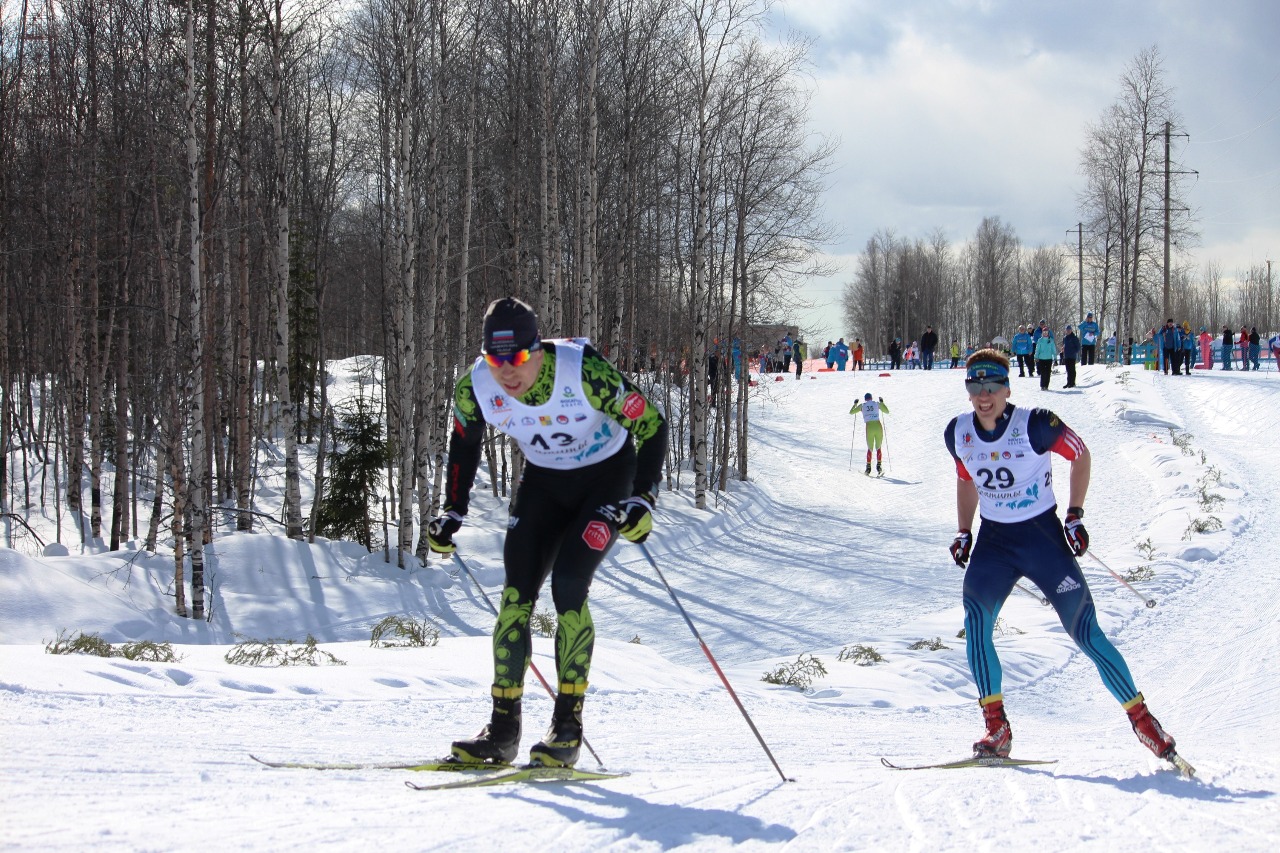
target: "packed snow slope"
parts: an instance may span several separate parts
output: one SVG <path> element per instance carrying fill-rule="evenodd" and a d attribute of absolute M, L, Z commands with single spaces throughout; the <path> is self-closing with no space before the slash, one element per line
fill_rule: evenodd
<path fill-rule="evenodd" d="M 961 574 L 946 552 L 955 528 L 955 473 L 941 436 L 948 419 L 968 406 L 960 371 L 824 373 L 761 382 L 752 401 L 750 479 L 695 509 L 686 470 L 676 491 L 663 492 L 649 548 L 782 769 L 775 769 L 638 546 L 618 543 L 597 575 L 590 603 L 599 636 L 585 712 L 587 737 L 601 764 L 632 774 L 617 780 L 419 793 L 402 784 L 443 775 L 384 770 L 271 770 L 248 757 L 351 761 L 437 758 L 488 719 L 490 610 L 500 590 L 505 506 L 479 482 L 473 511 L 456 541 L 478 587 L 450 561 L 402 570 L 348 542 L 297 543 L 269 533 L 220 534 L 208 550 L 211 619 L 202 623 L 173 616 L 172 555 L 88 548 L 0 550 L 0 830 L 6 850 L 491 850 L 520 848 L 566 850 L 1267 850 L 1280 846 L 1280 524 L 1280 456 L 1275 447 L 1280 378 L 1274 373 L 1207 372 L 1184 378 L 1098 366 L 1081 369 L 1078 389 L 1041 391 L 1034 380 L 1013 378 L 1015 404 L 1049 406 L 1086 439 L 1094 456 L 1086 519 L 1097 560 L 1083 559 L 1103 627 L 1121 649 L 1150 705 L 1200 775 L 1183 779 L 1141 747 L 1093 668 L 1030 589 L 1009 598 L 998 637 L 1016 756 L 1058 761 L 1024 769 L 889 771 L 879 757 L 909 765 L 964 756 L 982 728 L 961 640 Z M 241 639 L 303 641 L 309 636 L 344 666 L 246 667 L 223 658 Z M 143 639 L 173 644 L 177 663 L 46 654 L 45 644 L 85 631 L 117 645 Z M 847 412 L 868 391 L 887 402 L 888 473 L 881 479 L 864 477 L 862 424 Z M 369 631 L 388 614 L 428 621 L 441 633 L 436 646 L 374 649 Z M 523 747 L 543 734 L 552 702 L 529 677 Z M 764 674 L 809 664 L 809 688 L 765 683 Z M 534 665 L 554 676 L 552 640 L 537 638 Z M 49 541 L 54 528 L 32 510 L 31 523 Z M 884 660 L 860 666 L 858 646 Z M 1134 580 L 1131 592 L 1106 568 Z"/>

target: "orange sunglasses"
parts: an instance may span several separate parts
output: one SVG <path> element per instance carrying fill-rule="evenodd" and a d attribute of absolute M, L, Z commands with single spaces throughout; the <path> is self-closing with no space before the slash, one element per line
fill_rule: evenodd
<path fill-rule="evenodd" d="M 521 366 L 528 362 L 532 355 L 533 350 L 529 348 L 525 348 L 509 354 L 502 355 L 487 353 L 483 354 L 486 362 L 490 367 L 498 368 L 505 363 L 509 363 L 516 367 Z"/>

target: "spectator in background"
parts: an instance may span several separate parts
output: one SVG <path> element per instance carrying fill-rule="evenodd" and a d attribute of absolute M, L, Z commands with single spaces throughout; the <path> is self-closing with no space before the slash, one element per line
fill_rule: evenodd
<path fill-rule="evenodd" d="M 1032 335 L 1028 331 L 1025 324 L 1019 324 L 1018 329 L 1011 342 L 1011 350 L 1017 362 L 1020 377 L 1025 376 L 1034 376 L 1033 352 L 1034 346 Z"/>
<path fill-rule="evenodd" d="M 1179 332 L 1172 318 L 1168 318 L 1164 326 L 1158 331 L 1159 341 L 1159 347 L 1163 355 L 1163 371 L 1167 376 L 1172 368 L 1173 375 L 1178 375 L 1178 366 L 1180 358 L 1180 349 Z"/>
<path fill-rule="evenodd" d="M 950 350 L 951 360 L 951 369 L 954 369 L 958 367 L 961 352 L 958 340 L 953 340 Z"/>
<path fill-rule="evenodd" d="M 1269 341 L 1269 345 L 1274 366 L 1280 370 L 1280 332 L 1273 334 Z"/>
<path fill-rule="evenodd" d="M 1256 371 L 1260 369 L 1261 339 L 1256 326 L 1251 328 L 1249 336 L 1249 355 L 1253 370 Z"/>
<path fill-rule="evenodd" d="M 1201 361 L 1205 370 L 1210 370 L 1212 365 L 1211 347 L 1212 341 L 1212 337 L 1207 331 L 1206 327 L 1200 327 L 1200 332 L 1198 340 L 1201 356 Z"/>
<path fill-rule="evenodd" d="M 1181 328 L 1182 334 L 1180 339 L 1182 351 L 1182 358 L 1184 374 L 1190 376 L 1195 359 L 1196 339 L 1191 330 L 1189 321 L 1184 321 Z"/>
<path fill-rule="evenodd" d="M 1078 328 L 1081 345 L 1081 354 L 1080 365 L 1093 365 L 1096 360 L 1096 346 L 1099 335 L 1099 327 L 1092 312 L 1088 312 L 1085 319 L 1080 323 Z"/>
<path fill-rule="evenodd" d="M 1070 325 L 1066 325 L 1064 332 L 1061 357 L 1066 373 L 1066 383 L 1064 387 L 1069 389 L 1076 387 L 1076 370 L 1077 360 L 1082 347 L 1080 340 Z"/>
<path fill-rule="evenodd" d="M 860 338 L 855 338 L 852 354 L 853 360 L 852 370 L 864 370 L 864 348 Z"/>
<path fill-rule="evenodd" d="M 1231 330 L 1229 326 L 1224 325 L 1221 346 L 1221 356 L 1223 364 L 1223 370 L 1228 371 L 1232 370 L 1232 355 L 1234 342 L 1234 338 Z"/>
<path fill-rule="evenodd" d="M 796 379 L 801 379 L 804 361 L 808 356 L 807 345 L 803 340 L 802 335 L 798 335 L 792 346 L 792 353 L 795 364 Z"/>
<path fill-rule="evenodd" d="M 934 353 L 938 344 L 938 335 L 933 330 L 931 325 L 927 325 L 925 331 L 922 335 L 919 342 L 919 356 L 924 370 L 931 370 L 934 362 Z"/>
<path fill-rule="evenodd" d="M 849 358 L 850 353 L 849 348 L 841 336 L 832 351 L 833 359 L 836 363 L 837 370 L 842 372 L 845 371 Z"/>
<path fill-rule="evenodd" d="M 1057 353 L 1056 345 L 1051 330 L 1044 326 L 1043 320 L 1035 349 L 1035 355 L 1037 371 L 1040 381 L 1041 390 L 1048 390 L 1050 386 L 1050 379 L 1053 363 Z"/>
<path fill-rule="evenodd" d="M 1241 360 L 1242 364 L 1240 369 L 1248 371 L 1249 367 L 1248 363 L 1249 343 L 1249 327 L 1242 325 L 1238 340 Z"/>
<path fill-rule="evenodd" d="M 899 369 L 902 365 L 902 346 L 900 338 L 896 337 L 890 341 L 888 348 L 888 353 L 890 357 L 891 365 L 891 369 Z"/>

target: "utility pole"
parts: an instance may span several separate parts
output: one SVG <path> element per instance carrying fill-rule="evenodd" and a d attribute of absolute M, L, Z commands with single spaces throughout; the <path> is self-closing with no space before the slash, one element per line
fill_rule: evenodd
<path fill-rule="evenodd" d="M 1164 140 L 1164 210 L 1163 307 L 1163 317 L 1167 318 L 1172 317 L 1170 283 L 1170 211 L 1171 175 L 1175 173 L 1171 170 L 1170 153 L 1170 137 L 1175 134 L 1171 133 L 1171 122 L 1165 120 L 1163 134 Z M 1175 174 L 1198 174 L 1197 170 L 1178 170 Z M 1189 138 L 1189 134 L 1181 133 L 1175 135 Z M 1178 210 L 1186 211 L 1186 207 Z"/>
<path fill-rule="evenodd" d="M 1163 257 L 1163 316 L 1167 318 L 1172 317 L 1171 308 L 1170 279 L 1170 138 L 1171 124 L 1167 119 L 1164 124 L 1164 234 Z"/>
<path fill-rule="evenodd" d="M 1078 317 L 1081 319 L 1076 321 L 1078 322 L 1084 318 L 1083 297 L 1083 222 L 1077 224 L 1078 250 Z M 1066 231 L 1069 235 L 1070 230 Z"/>

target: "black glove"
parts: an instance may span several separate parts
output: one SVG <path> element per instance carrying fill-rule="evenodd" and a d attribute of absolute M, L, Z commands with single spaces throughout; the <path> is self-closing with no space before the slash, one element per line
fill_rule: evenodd
<path fill-rule="evenodd" d="M 444 514 L 434 519 L 428 524 L 427 531 L 428 545 L 433 552 L 443 554 L 451 554 L 456 551 L 456 547 L 452 540 L 452 536 L 462 527 L 463 517 L 454 511 L 450 510 Z"/>
<path fill-rule="evenodd" d="M 1064 532 L 1069 545 L 1076 557 L 1082 556 L 1087 550 L 1089 545 L 1089 535 L 1082 521 L 1083 511 L 1082 507 L 1069 507 L 1064 523 Z"/>
<path fill-rule="evenodd" d="M 950 553 L 953 559 L 958 566 L 965 567 L 969 559 L 972 545 L 972 535 L 970 529 L 961 529 L 957 534 L 950 547 Z"/>
<path fill-rule="evenodd" d="M 617 526 L 619 534 L 629 541 L 635 543 L 644 542 L 652 531 L 652 511 L 656 498 L 652 493 L 647 492 L 631 497 L 621 502 L 600 507 L 599 512 L 614 522 Z"/>

